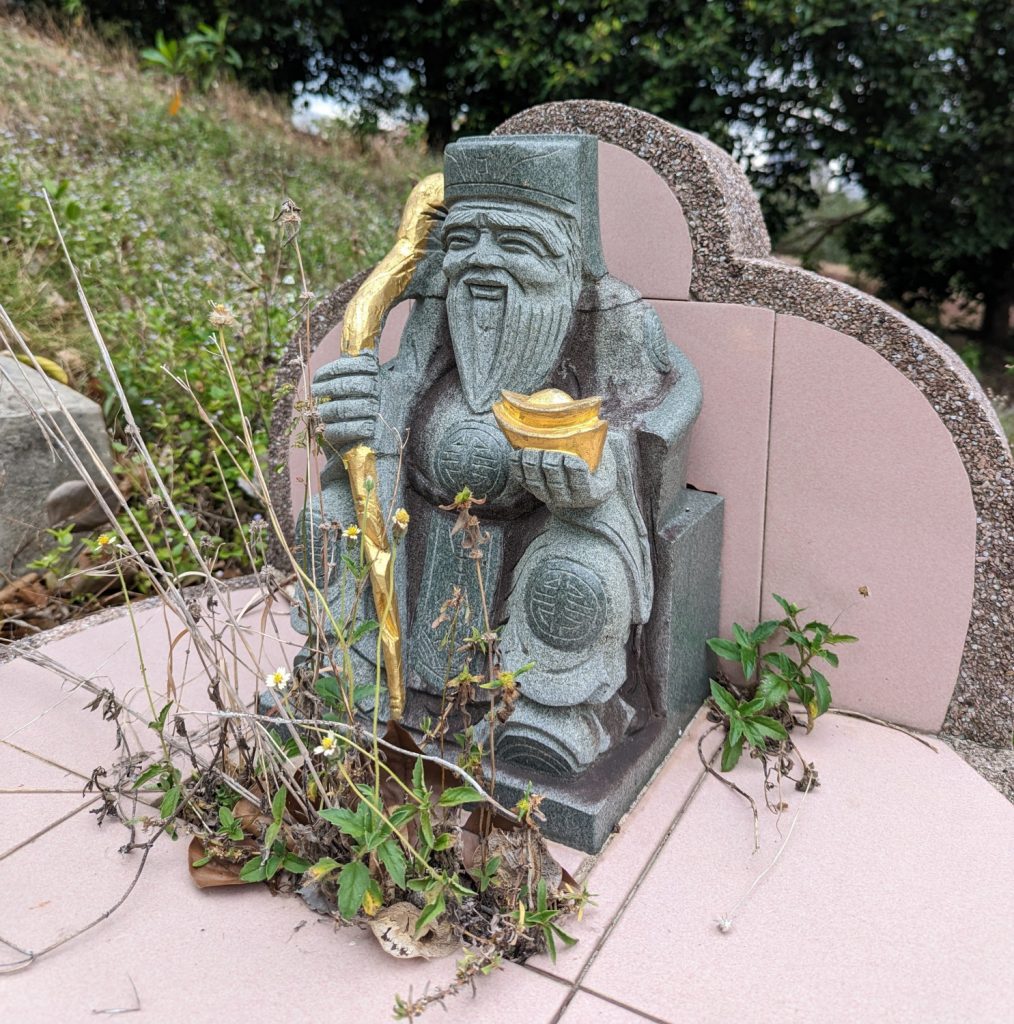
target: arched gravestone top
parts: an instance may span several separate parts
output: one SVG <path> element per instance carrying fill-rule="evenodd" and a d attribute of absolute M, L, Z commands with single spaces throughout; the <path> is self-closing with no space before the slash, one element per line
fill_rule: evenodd
<path fill-rule="evenodd" d="M 793 598 L 806 600 L 821 618 L 842 608 L 842 588 L 868 581 L 852 578 L 851 563 L 874 565 L 893 552 L 893 591 L 853 629 L 865 639 L 855 650 L 859 668 L 835 692 L 843 704 L 894 720 L 1000 747 L 1009 746 L 1014 719 L 1014 495 L 1010 452 L 994 411 L 965 365 L 945 344 L 891 308 L 855 289 L 773 260 L 760 209 L 746 178 L 731 157 L 701 137 L 631 108 L 599 101 L 573 101 L 534 108 L 507 121 L 497 133 L 583 133 L 632 154 L 664 182 L 676 213 L 657 208 L 671 227 L 664 257 L 672 271 L 667 280 L 651 267 L 642 281 L 625 274 L 657 307 L 677 343 L 697 331 L 697 349 L 686 349 L 705 379 L 705 411 L 695 437 L 712 463 L 748 429 L 755 442 L 746 466 L 756 470 L 737 498 L 731 493 L 744 466 L 712 481 L 702 467 L 700 485 L 727 495 L 722 628 L 776 611 L 758 597 L 790 577 Z M 294 390 L 302 372 L 297 344 L 308 356 L 338 324 L 365 271 L 336 289 L 312 313 L 310 337 L 297 338 L 282 369 L 271 451 L 273 496 L 286 524 L 292 501 L 288 473 Z M 821 473 L 795 477 L 814 425 L 850 454 L 844 470 L 831 459 Z M 897 487 L 864 491 L 862 459 L 870 457 L 870 477 L 890 484 L 896 450 L 903 462 Z M 628 180 L 642 201 L 658 204 L 666 196 L 639 172 Z M 738 388 L 769 392 L 768 400 L 740 405 Z M 850 480 L 843 491 L 821 493 L 822 482 L 838 474 Z M 625 241 L 616 233 L 620 261 L 640 237 L 629 229 Z M 799 568 L 814 562 L 835 585 Z M 607 261 L 613 266 L 605 215 L 603 226 Z M 652 231 L 639 240 L 657 246 L 662 233 Z M 639 167 L 617 151 L 616 166 Z M 881 447 L 878 430 L 892 434 Z M 729 338 L 728 352 L 715 353 Z"/>

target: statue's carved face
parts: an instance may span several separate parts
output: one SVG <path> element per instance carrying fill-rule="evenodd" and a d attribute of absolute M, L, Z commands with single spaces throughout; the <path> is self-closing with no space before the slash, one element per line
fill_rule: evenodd
<path fill-rule="evenodd" d="M 544 387 L 557 363 L 581 288 L 579 233 L 574 219 L 531 204 L 490 201 L 463 201 L 456 204 L 443 222 L 444 272 L 448 280 L 447 307 L 450 332 L 463 391 L 473 412 L 487 412 L 503 388 L 527 394 Z"/>

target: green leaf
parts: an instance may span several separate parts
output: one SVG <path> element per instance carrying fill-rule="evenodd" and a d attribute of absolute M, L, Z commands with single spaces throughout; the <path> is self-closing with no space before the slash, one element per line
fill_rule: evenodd
<path fill-rule="evenodd" d="M 277 791 L 272 800 L 271 805 L 272 818 L 276 822 L 281 822 L 283 817 L 284 812 L 288 795 L 287 789 L 283 786 Z"/>
<path fill-rule="evenodd" d="M 265 863 L 265 875 L 266 879 L 272 879 L 282 866 L 284 861 L 284 856 L 277 854 L 271 854 Z"/>
<path fill-rule="evenodd" d="M 133 789 L 138 789 L 147 782 L 163 774 L 165 770 L 165 766 L 161 762 L 152 765 L 143 772 L 141 774 L 133 784 Z"/>
<path fill-rule="evenodd" d="M 743 716 L 752 716 L 763 710 L 764 704 L 764 699 L 756 696 L 750 700 L 739 705 L 738 709 L 738 713 Z"/>
<path fill-rule="evenodd" d="M 286 870 L 296 874 L 304 874 L 309 868 L 309 862 L 291 853 L 288 853 L 284 856 L 283 865 Z"/>
<path fill-rule="evenodd" d="M 746 648 L 741 651 L 741 657 L 740 661 L 745 680 L 749 682 L 753 676 L 756 668 L 757 656 L 757 651 L 753 648 Z"/>
<path fill-rule="evenodd" d="M 406 804 L 407 805 L 401 805 L 393 809 L 388 816 L 391 826 L 396 829 L 399 829 L 410 821 L 417 815 L 419 810 L 418 806 Z"/>
<path fill-rule="evenodd" d="M 738 746 L 743 737 L 744 731 L 744 721 L 737 716 L 730 719 L 730 726 L 728 734 L 728 743 L 734 746 Z"/>
<path fill-rule="evenodd" d="M 388 872 L 395 884 L 400 888 L 404 888 L 406 883 L 406 871 L 407 865 L 405 856 L 398 841 L 393 839 L 388 839 L 377 849 L 377 856 Z"/>
<path fill-rule="evenodd" d="M 751 719 L 749 723 L 761 736 L 767 739 L 774 739 L 781 740 L 787 738 L 787 732 L 782 724 L 778 721 L 772 718 L 765 716 L 756 716 Z"/>
<path fill-rule="evenodd" d="M 369 871 L 361 861 L 352 861 L 344 866 L 339 876 L 338 891 L 338 908 L 341 916 L 347 920 L 351 920 L 361 908 L 363 897 L 369 885 L 370 877 Z"/>
<path fill-rule="evenodd" d="M 774 593 L 771 595 L 787 615 L 791 616 L 797 614 L 800 610 L 796 605 L 788 601 L 779 595 Z"/>
<path fill-rule="evenodd" d="M 771 652 L 764 655 L 762 659 L 764 662 L 776 668 L 782 677 L 789 679 L 795 674 L 797 668 L 796 664 L 789 656 L 782 652 Z"/>
<path fill-rule="evenodd" d="M 261 858 L 258 856 L 247 861 L 242 868 L 239 876 L 242 881 L 251 883 L 264 881 L 267 877 L 264 864 L 261 862 Z"/>
<path fill-rule="evenodd" d="M 363 841 L 366 829 L 362 818 L 356 813 L 346 808 L 326 808 L 318 811 L 319 817 L 328 822 L 338 827 L 341 832 L 359 841 Z"/>
<path fill-rule="evenodd" d="M 811 668 L 811 681 L 813 685 L 815 693 L 815 698 L 818 714 L 824 714 L 830 706 L 831 702 L 831 694 L 828 682 L 824 676 L 817 670 Z"/>
<path fill-rule="evenodd" d="M 173 786 L 166 792 L 160 805 L 159 814 L 160 818 L 164 820 L 170 819 L 175 813 L 179 805 L 182 793 L 178 786 Z"/>
<path fill-rule="evenodd" d="M 750 634 L 751 643 L 756 646 L 761 644 L 770 639 L 780 626 L 780 622 L 776 620 L 769 620 L 759 624 Z"/>
<path fill-rule="evenodd" d="M 789 686 L 788 682 L 772 672 L 763 672 L 756 693 L 757 697 L 764 701 L 762 710 L 779 705 L 788 698 Z"/>
<path fill-rule="evenodd" d="M 711 693 L 713 698 L 718 706 L 724 713 L 730 717 L 736 713 L 738 705 L 732 694 L 726 689 L 714 680 L 710 680 Z"/>
<path fill-rule="evenodd" d="M 311 866 L 306 870 L 310 871 L 314 878 L 322 878 L 332 873 L 341 867 L 340 863 L 332 858 L 328 857 L 324 857 L 319 859 Z"/>
<path fill-rule="evenodd" d="M 742 751 L 742 741 L 732 744 L 730 742 L 730 737 L 727 737 L 723 749 L 721 764 L 721 771 L 727 772 L 733 769 L 740 758 Z"/>
<path fill-rule="evenodd" d="M 335 676 L 320 676 L 315 683 L 315 690 L 318 696 L 324 701 L 331 706 L 343 706 L 342 696 Z"/>
<path fill-rule="evenodd" d="M 415 931 L 417 935 L 422 931 L 425 926 L 445 912 L 446 907 L 444 895 L 441 891 L 434 901 L 425 907 L 418 918 Z"/>
<path fill-rule="evenodd" d="M 424 768 L 422 759 L 417 757 L 413 770 L 412 777 L 412 785 L 415 795 L 422 800 L 428 800 L 428 795 L 425 784 Z"/>
<path fill-rule="evenodd" d="M 826 642 L 832 644 L 845 644 L 856 643 L 858 642 L 858 638 L 854 636 L 845 634 L 835 634 L 831 633 L 826 638 Z"/>
<path fill-rule="evenodd" d="M 720 638 L 712 638 L 707 640 L 708 647 L 717 655 L 724 660 L 739 661 L 740 656 L 739 647 L 733 642 Z"/>
<path fill-rule="evenodd" d="M 733 634 L 737 644 L 741 648 L 748 648 L 752 646 L 750 636 L 739 624 L 733 624 Z"/>
<path fill-rule="evenodd" d="M 438 801 L 439 806 L 449 807 L 484 800 L 483 795 L 470 786 L 459 786 L 446 789 L 441 794 Z"/>
<path fill-rule="evenodd" d="M 434 851 L 441 852 L 451 848 L 454 842 L 454 837 L 452 833 L 443 833 L 436 837 L 432 847 Z"/>
<path fill-rule="evenodd" d="M 817 651 L 817 655 L 828 662 L 833 667 L 837 668 L 839 665 L 839 658 L 835 653 L 825 650 Z"/>
<path fill-rule="evenodd" d="M 379 624 L 375 619 L 370 619 L 359 624 L 353 632 L 349 641 L 350 645 L 355 643 L 364 636 L 373 631 L 379 629 Z"/>

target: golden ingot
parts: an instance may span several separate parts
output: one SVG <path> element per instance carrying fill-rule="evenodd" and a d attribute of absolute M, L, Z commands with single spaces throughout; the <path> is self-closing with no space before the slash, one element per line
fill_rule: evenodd
<path fill-rule="evenodd" d="M 582 458 L 593 472 L 599 467 L 609 423 L 599 418 L 602 397 L 574 399 L 561 389 L 548 388 L 527 396 L 506 390 L 501 391 L 502 399 L 494 404 L 493 413 L 500 428 L 514 449 L 529 448 L 567 452 Z"/>

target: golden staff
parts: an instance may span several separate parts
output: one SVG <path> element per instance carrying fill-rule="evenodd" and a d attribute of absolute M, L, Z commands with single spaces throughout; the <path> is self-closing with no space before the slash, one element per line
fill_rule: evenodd
<path fill-rule="evenodd" d="M 404 209 L 394 246 L 373 270 L 350 301 L 345 314 L 341 343 L 342 354 L 355 356 L 376 346 L 387 314 L 407 288 L 416 267 L 426 250 L 428 236 L 443 201 L 443 174 L 433 174 L 421 180 L 412 191 Z M 369 566 L 371 586 L 380 626 L 380 644 L 386 675 L 392 720 L 401 720 L 405 704 L 405 687 L 402 662 L 400 619 L 395 591 L 393 553 L 377 492 L 376 454 L 368 445 L 359 444 L 341 456 L 348 476 L 362 538 L 364 556 Z"/>

